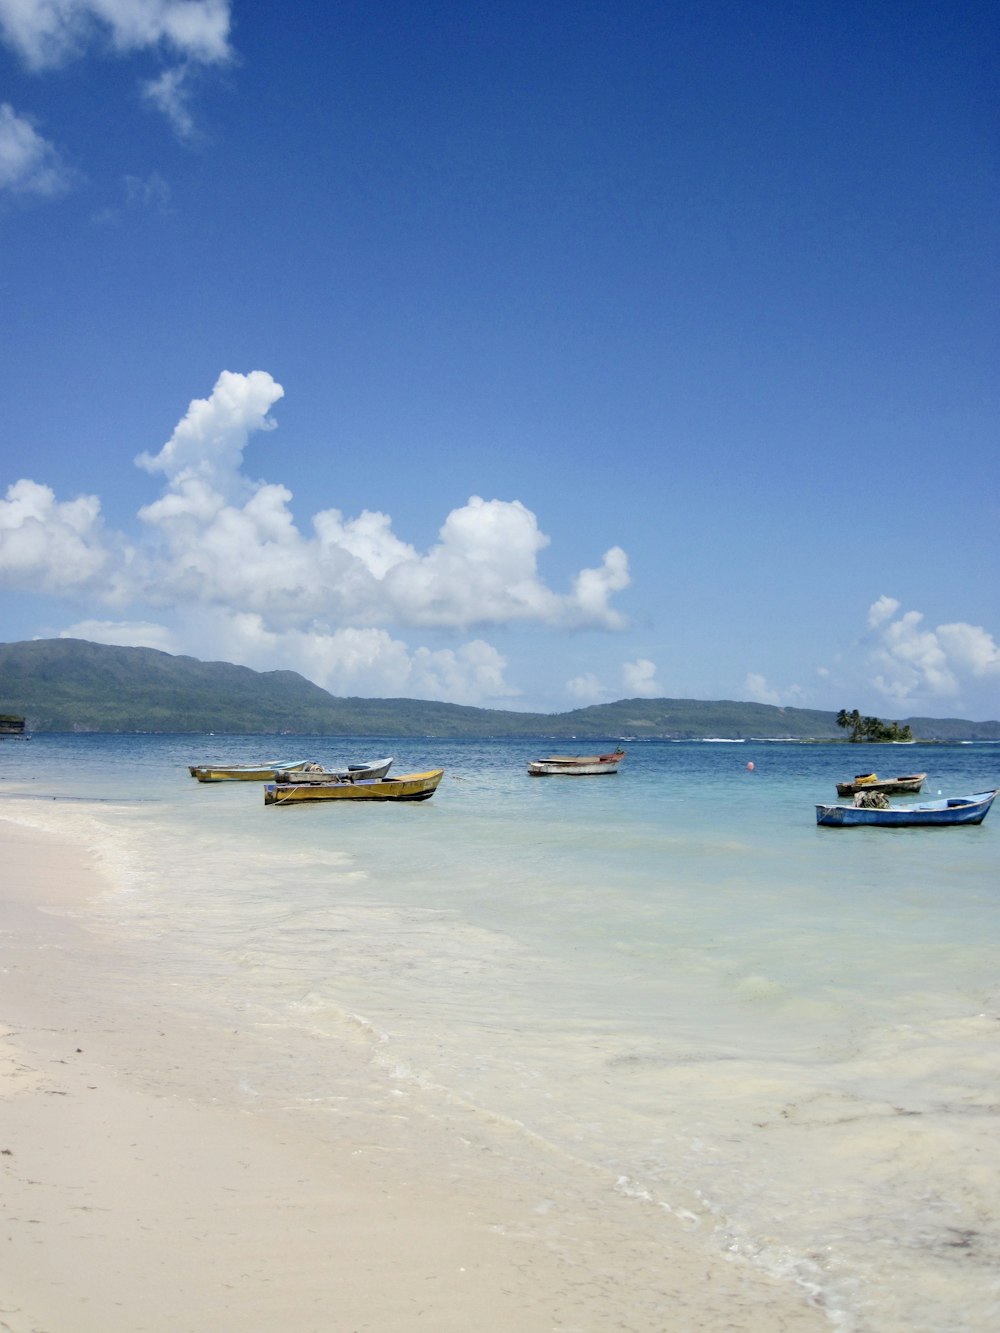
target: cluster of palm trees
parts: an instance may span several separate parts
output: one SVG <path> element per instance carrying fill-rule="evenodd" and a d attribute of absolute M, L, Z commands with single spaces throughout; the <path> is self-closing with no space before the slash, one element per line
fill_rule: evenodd
<path fill-rule="evenodd" d="M 848 739 L 852 742 L 860 742 L 909 741 L 913 739 L 910 725 L 901 725 L 897 722 L 887 723 L 876 717 L 863 717 L 857 709 L 851 710 L 841 709 L 836 716 L 837 726 L 852 731 Z"/>

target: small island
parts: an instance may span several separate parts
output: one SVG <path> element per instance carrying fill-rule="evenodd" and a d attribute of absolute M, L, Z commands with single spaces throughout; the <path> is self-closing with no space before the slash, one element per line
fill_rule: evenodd
<path fill-rule="evenodd" d="M 914 738 L 909 725 L 901 725 L 895 721 L 887 723 L 876 717 L 863 717 L 857 709 L 850 711 L 841 708 L 836 717 L 836 722 L 839 727 L 850 730 L 849 741 L 854 743 L 867 742 L 883 743 L 888 742 L 912 742 Z"/>

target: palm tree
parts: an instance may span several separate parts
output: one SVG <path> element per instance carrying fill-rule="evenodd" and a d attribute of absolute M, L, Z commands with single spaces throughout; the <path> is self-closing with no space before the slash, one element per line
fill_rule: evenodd
<path fill-rule="evenodd" d="M 852 742 L 870 741 L 875 742 L 893 740 L 912 740 L 911 728 L 907 725 L 901 727 L 898 721 L 888 724 L 876 717 L 863 717 L 857 709 L 852 710 L 840 709 L 836 716 L 837 726 L 852 731 L 848 739 Z"/>

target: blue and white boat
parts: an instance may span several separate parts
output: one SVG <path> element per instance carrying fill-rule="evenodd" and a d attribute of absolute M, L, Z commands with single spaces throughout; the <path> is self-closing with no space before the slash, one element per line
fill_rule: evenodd
<path fill-rule="evenodd" d="M 859 826 L 893 827 L 938 826 L 983 823 L 997 793 L 995 789 L 987 792 L 904 805 L 887 805 L 883 807 L 853 804 L 816 805 L 816 818 L 819 825 L 834 827 Z"/>

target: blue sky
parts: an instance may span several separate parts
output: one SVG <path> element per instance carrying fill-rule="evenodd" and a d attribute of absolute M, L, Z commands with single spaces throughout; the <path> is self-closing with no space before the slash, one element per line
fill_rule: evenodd
<path fill-rule="evenodd" d="M 0 632 L 4 641 L 67 635 L 298 671 L 338 694 L 409 696 L 547 712 L 636 695 L 745 699 L 886 715 L 1000 717 L 997 8 L 989 3 L 567 3 L 270 5 L 223 0 L 0 0 Z"/>

